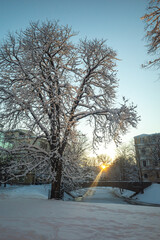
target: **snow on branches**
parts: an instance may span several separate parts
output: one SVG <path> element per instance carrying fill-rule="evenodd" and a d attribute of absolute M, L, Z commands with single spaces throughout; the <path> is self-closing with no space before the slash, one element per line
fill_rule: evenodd
<path fill-rule="evenodd" d="M 27 29 L 13 35 L 9 34 L 5 42 L 1 44 L 0 53 L 0 121 L 5 130 L 24 128 L 31 131 L 37 136 L 41 136 L 46 139 L 49 146 L 47 162 L 51 165 L 52 172 L 57 174 L 55 181 L 60 183 L 63 173 L 64 154 L 69 138 L 71 142 L 77 122 L 84 118 L 90 121 L 94 129 L 93 135 L 94 145 L 102 141 L 107 141 L 111 139 L 118 141 L 121 134 L 124 134 L 130 126 L 135 127 L 139 120 L 135 105 L 128 106 L 126 99 L 119 107 L 115 105 L 116 99 L 116 92 L 118 85 L 118 81 L 116 77 L 117 72 L 116 68 L 117 54 L 113 49 L 107 46 L 105 40 L 81 40 L 78 45 L 70 41 L 75 34 L 69 26 L 62 26 L 55 22 L 31 23 Z"/>
<path fill-rule="evenodd" d="M 149 43 L 148 44 L 148 53 L 152 55 L 154 54 L 156 57 L 144 65 L 141 66 L 146 67 L 150 67 L 155 66 L 158 68 L 159 68 L 160 60 L 159 56 L 160 40 L 160 0 L 151 0 L 149 3 L 147 10 L 147 12 L 141 19 L 145 21 L 146 26 L 145 28 L 146 32 L 146 36 L 145 36 Z"/>

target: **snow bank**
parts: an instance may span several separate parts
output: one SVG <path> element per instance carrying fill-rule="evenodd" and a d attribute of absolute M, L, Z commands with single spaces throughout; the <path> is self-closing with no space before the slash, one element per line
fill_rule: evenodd
<path fill-rule="evenodd" d="M 134 201 L 131 203 L 135 203 L 134 202 L 138 204 L 138 202 L 150 204 L 159 204 L 160 206 L 160 184 L 157 184 L 155 183 L 148 187 L 149 188 L 144 189 L 144 194 L 140 193 L 134 196 L 132 196 L 136 193 L 128 190 L 122 190 L 122 191 L 118 188 L 114 188 L 113 191 L 114 194 L 119 197 L 129 198 Z"/>
<path fill-rule="evenodd" d="M 17 198 L 29 198 L 44 199 L 48 199 L 48 192 L 51 187 L 50 184 L 45 184 L 47 185 L 25 185 L 27 186 L 21 185 L 7 185 L 7 187 L 6 188 L 2 187 L 0 187 L 0 199 Z"/>
<path fill-rule="evenodd" d="M 134 193 L 135 195 L 135 192 L 128 190 L 124 190 L 126 189 L 121 190 L 118 188 L 114 188 L 112 189 L 113 193 L 114 194 L 119 197 L 121 197 L 130 198 Z"/>
<path fill-rule="evenodd" d="M 139 194 L 132 198 L 134 200 L 143 202 L 147 203 L 160 204 L 160 184 L 155 184 L 157 183 L 153 184 L 147 188 L 143 190 L 145 191 L 144 192 L 143 194 L 139 193 Z"/>

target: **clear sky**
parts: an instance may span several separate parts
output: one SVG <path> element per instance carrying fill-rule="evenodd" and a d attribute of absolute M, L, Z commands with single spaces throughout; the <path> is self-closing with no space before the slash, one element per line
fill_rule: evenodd
<path fill-rule="evenodd" d="M 146 43 L 144 39 L 144 23 L 139 18 L 145 14 L 148 1 L 144 0 L 0 0 L 0 40 L 2 40 L 6 35 L 8 31 L 14 32 L 14 31 L 26 28 L 30 21 L 41 20 L 59 20 L 60 24 L 72 26 L 75 31 L 79 32 L 78 38 L 88 37 L 90 39 L 94 38 L 107 39 L 107 44 L 118 52 L 118 56 L 121 60 L 118 64 L 118 76 L 119 80 L 118 101 L 124 96 L 137 105 L 137 109 L 141 119 L 137 129 L 130 129 L 128 134 L 123 139 L 123 141 L 128 141 L 136 135 L 144 133 L 153 133 L 160 132 L 160 78 L 158 81 L 159 72 L 155 70 L 142 69 L 141 66 L 149 57 L 147 53 Z M 92 134 L 88 133 L 88 137 Z"/>

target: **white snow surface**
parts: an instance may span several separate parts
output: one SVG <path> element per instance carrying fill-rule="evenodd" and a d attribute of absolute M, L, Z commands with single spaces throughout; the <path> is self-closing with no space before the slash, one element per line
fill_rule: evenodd
<path fill-rule="evenodd" d="M 134 199 L 134 200 L 143 202 L 148 203 L 156 204 L 160 204 L 160 184 L 157 184 L 155 183 L 153 184 L 149 187 L 145 189 L 144 190 L 144 194 L 139 193 L 139 194 L 132 198 Z"/>
<path fill-rule="evenodd" d="M 7 185 L 7 187 L 6 188 L 2 187 L 0 187 L 0 199 L 15 198 L 28 198 L 33 199 L 31 198 L 44 199 L 48 199 L 48 192 L 51 187 L 50 184 L 45 184 L 47 185 Z"/>
<path fill-rule="evenodd" d="M 135 192 L 128 190 L 124 190 L 126 189 L 121 190 L 118 188 L 114 188 L 113 191 L 114 192 L 116 196 L 127 198 L 130 198 L 134 193 L 135 195 Z"/>
<path fill-rule="evenodd" d="M 124 190 L 121 192 L 119 188 L 117 188 L 113 189 L 113 191 L 116 195 L 120 197 L 129 198 L 131 197 L 131 201 L 132 200 L 136 203 L 142 203 L 156 204 L 160 205 L 160 184 L 154 183 L 152 185 L 145 189 L 144 190 L 144 194 L 140 193 L 132 197 L 132 194 L 133 196 L 134 192 L 128 190 Z"/>
<path fill-rule="evenodd" d="M 140 240 L 145 239 L 150 240 L 154 239 L 156 240 L 160 239 L 160 208 L 158 207 L 143 206 L 113 203 L 109 203 L 107 199 L 111 198 L 111 189 L 101 188 L 94 189 L 93 195 L 89 194 L 86 198 L 85 202 L 78 202 L 54 200 L 48 200 L 47 194 L 49 186 L 44 186 L 25 186 L 19 187 L 10 186 L 5 189 L 0 186 L 0 240 L 80 240 L 100 240 L 113 239 Z M 103 197 L 103 201 L 99 201 L 97 200 Z M 154 187 L 152 191 L 158 191 Z M 89 203 L 89 197 L 91 201 Z"/>

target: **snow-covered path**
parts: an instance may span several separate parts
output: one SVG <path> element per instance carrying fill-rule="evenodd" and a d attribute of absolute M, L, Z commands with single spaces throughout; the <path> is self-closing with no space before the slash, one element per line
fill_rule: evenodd
<path fill-rule="evenodd" d="M 156 207 L 139 206 L 135 205 L 121 204 L 86 202 L 79 202 L 48 200 L 45 196 L 40 189 L 36 192 L 36 187 L 33 188 L 29 197 L 29 192 L 24 195 L 19 194 L 30 187 L 23 187 L 23 191 L 17 188 L 12 196 L 7 195 L 7 191 L 0 194 L 0 240 L 78 240 L 119 240 L 117 239 L 126 240 L 160 240 L 160 208 Z"/>

